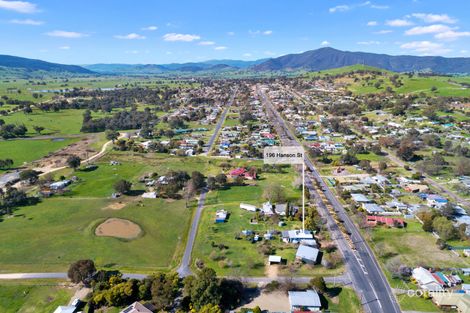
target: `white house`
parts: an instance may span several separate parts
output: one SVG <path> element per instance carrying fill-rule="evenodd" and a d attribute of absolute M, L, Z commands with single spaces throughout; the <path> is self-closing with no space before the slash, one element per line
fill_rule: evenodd
<path fill-rule="evenodd" d="M 418 284 L 422 289 L 430 291 L 442 291 L 443 289 L 442 287 L 433 275 L 426 269 L 422 267 L 419 267 L 412 270 L 412 277 L 416 280 Z"/>
<path fill-rule="evenodd" d="M 313 235 L 310 231 L 306 230 L 305 231 L 299 230 L 290 230 L 288 231 L 282 231 L 282 238 L 284 242 L 289 243 L 298 243 L 302 241 L 303 240 L 309 240 L 313 239 Z"/>

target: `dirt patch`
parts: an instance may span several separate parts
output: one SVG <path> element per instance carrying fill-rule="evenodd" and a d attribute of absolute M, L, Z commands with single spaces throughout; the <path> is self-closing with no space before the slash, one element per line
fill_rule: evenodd
<path fill-rule="evenodd" d="M 110 218 L 105 221 L 98 226 L 95 231 L 95 235 L 98 236 L 113 237 L 125 239 L 133 239 L 139 236 L 142 231 L 140 226 L 128 220 L 116 218 Z"/>
<path fill-rule="evenodd" d="M 273 278 L 277 278 L 278 276 L 279 269 L 279 265 L 271 265 L 267 264 L 265 267 L 265 273 L 266 277 Z"/>
<path fill-rule="evenodd" d="M 253 308 L 259 306 L 262 311 L 266 310 L 272 312 L 286 312 L 290 311 L 288 296 L 285 292 L 273 292 L 271 293 L 262 293 L 251 301 L 251 302 L 243 306 L 245 308 Z"/>
<path fill-rule="evenodd" d="M 114 202 L 103 208 L 103 210 L 120 210 L 126 206 L 127 204 L 123 202 Z"/>
<path fill-rule="evenodd" d="M 42 168 L 49 169 L 56 168 L 66 166 L 66 161 L 69 156 L 74 155 L 79 157 L 84 160 L 96 154 L 97 153 L 96 149 L 91 148 L 91 145 L 98 140 L 97 136 L 90 135 L 57 151 L 52 153 L 45 157 L 39 160 L 33 162 L 33 165 L 38 168 Z"/>

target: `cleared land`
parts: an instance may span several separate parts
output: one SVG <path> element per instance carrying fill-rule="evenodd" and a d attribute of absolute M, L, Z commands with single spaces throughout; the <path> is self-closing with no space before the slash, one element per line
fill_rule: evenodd
<path fill-rule="evenodd" d="M 95 232 L 96 235 L 102 237 L 111 237 L 127 239 L 134 239 L 139 236 L 142 231 L 140 227 L 136 224 L 128 220 L 116 218 L 110 218 L 105 221 L 96 227 Z"/>
<path fill-rule="evenodd" d="M 73 293 L 73 289 L 59 286 L 49 285 L 52 283 L 48 281 L 48 285 L 34 285 L 34 283 L 2 282 L 0 285 L 0 311 L 4 313 L 15 313 L 19 312 L 24 313 L 49 313 L 54 311 L 59 305 L 63 305 L 68 303 Z"/>

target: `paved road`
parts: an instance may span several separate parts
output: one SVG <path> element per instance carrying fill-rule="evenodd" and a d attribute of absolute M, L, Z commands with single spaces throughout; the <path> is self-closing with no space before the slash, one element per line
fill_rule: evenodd
<path fill-rule="evenodd" d="M 180 267 L 176 270 L 181 277 L 191 275 L 191 270 L 190 268 L 192 251 L 196 237 L 199 223 L 208 190 L 204 189 L 201 193 L 199 199 L 195 215 L 191 225 L 191 227 L 184 253 Z M 234 101 L 238 89 L 235 89 L 227 104 L 225 109 L 220 117 L 213 134 L 209 141 L 207 153 L 211 150 L 217 138 L 221 128 L 225 120 L 227 114 Z"/>
<path fill-rule="evenodd" d="M 176 270 L 181 277 L 185 277 L 191 275 L 191 271 L 190 266 L 192 251 L 197 233 L 198 227 L 204 204 L 208 189 L 204 189 L 201 193 L 199 199 L 195 215 L 191 225 L 191 227 L 186 246 L 180 267 Z"/>
<path fill-rule="evenodd" d="M 207 149 L 206 153 L 208 153 L 212 150 L 213 146 L 215 143 L 219 133 L 224 123 L 227 114 L 229 110 L 232 105 L 236 95 L 238 91 L 238 87 L 237 89 L 235 89 L 226 106 L 226 107 L 220 117 L 213 134 L 210 139 L 207 145 Z"/>
<path fill-rule="evenodd" d="M 401 312 L 398 304 L 386 279 L 369 247 L 362 237 L 354 224 L 351 220 L 341 204 L 328 187 L 319 174 L 312 162 L 306 156 L 305 163 L 310 172 L 306 178 L 306 187 L 308 188 L 313 199 L 316 203 L 321 215 L 327 219 L 327 225 L 343 256 L 354 287 L 361 296 L 361 301 L 365 310 L 372 313 L 394 313 Z M 258 93 L 272 119 L 276 121 L 274 124 L 284 145 L 300 145 L 294 135 L 268 98 L 262 91 L 258 89 Z M 351 238 L 355 246 L 355 251 L 350 247 L 317 191 L 313 184 L 314 181 L 318 184 L 328 201 L 333 207 L 339 217 L 344 221 L 344 225 L 347 231 L 351 234 Z"/>

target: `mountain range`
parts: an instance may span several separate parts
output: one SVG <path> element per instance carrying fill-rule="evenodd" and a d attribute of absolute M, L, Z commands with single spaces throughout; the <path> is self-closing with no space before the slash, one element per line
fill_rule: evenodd
<path fill-rule="evenodd" d="M 204 74 L 248 71 L 254 73 L 272 71 L 284 72 L 289 71 L 319 71 L 359 64 L 375 67 L 396 72 L 431 72 L 443 74 L 470 74 L 470 58 L 447 58 L 439 56 L 415 56 L 405 55 L 395 56 L 362 52 L 343 51 L 332 48 L 323 48 L 296 54 L 290 54 L 275 58 L 251 61 L 233 60 L 212 60 L 201 62 L 163 64 L 93 64 L 80 66 L 76 65 L 66 65 L 7 55 L 0 55 L 0 73 L 5 72 L 27 75 L 35 72 L 46 73 L 93 74 L 130 75 L 141 75 L 181 73 L 206 73 Z"/>
<path fill-rule="evenodd" d="M 251 68 L 256 71 L 281 71 L 298 70 L 317 71 L 343 67 L 357 64 L 361 64 L 375 67 L 396 72 L 427 71 L 437 73 L 470 73 L 470 58 L 446 58 L 438 56 L 412 56 L 408 55 L 392 56 L 384 54 L 378 54 L 362 52 L 355 52 L 343 51 L 327 47 L 296 54 L 290 54 L 268 60 Z"/>

